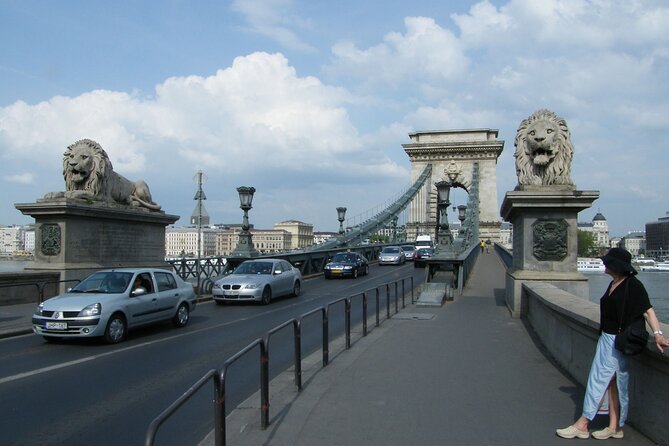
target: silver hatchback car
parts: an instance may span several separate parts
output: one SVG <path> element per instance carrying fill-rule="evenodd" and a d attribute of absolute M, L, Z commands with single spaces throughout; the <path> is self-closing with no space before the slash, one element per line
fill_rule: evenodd
<path fill-rule="evenodd" d="M 257 301 L 267 305 L 272 298 L 287 295 L 298 296 L 301 290 L 302 278 L 300 271 L 285 260 L 279 259 L 263 259 L 245 260 L 229 275 L 215 281 L 212 292 L 214 301 L 219 304 L 235 301 Z"/>
<path fill-rule="evenodd" d="M 32 318 L 33 331 L 42 336 L 48 341 L 61 338 L 86 337 L 103 337 L 107 343 L 118 343 L 125 339 L 129 330 L 141 326 L 162 321 L 171 320 L 176 327 L 183 327 L 188 323 L 191 312 L 196 308 L 196 298 L 192 285 L 185 282 L 172 271 L 160 269 L 146 269 L 125 268 L 99 271 L 92 274 L 67 292 L 49 299 L 39 305 Z"/>

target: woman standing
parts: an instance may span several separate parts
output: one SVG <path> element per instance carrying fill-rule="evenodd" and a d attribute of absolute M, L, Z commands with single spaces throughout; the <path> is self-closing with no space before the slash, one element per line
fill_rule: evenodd
<path fill-rule="evenodd" d="M 588 424 L 593 419 L 603 402 L 608 389 L 609 415 L 609 426 L 591 434 L 595 439 L 624 438 L 622 428 L 626 422 L 628 409 L 629 358 L 615 348 L 614 343 L 616 335 L 621 327 L 625 328 L 631 320 L 643 316 L 652 330 L 658 349 L 662 352 L 664 347 L 669 347 L 669 340 L 664 336 L 643 284 L 635 277 L 636 273 L 631 264 L 631 253 L 621 248 L 612 248 L 605 256 L 601 258 L 606 268 L 605 272 L 613 278 L 600 302 L 600 335 L 589 376 L 584 400 L 582 416 L 572 425 L 566 428 L 556 430 L 557 435 L 563 438 L 589 438 Z"/>

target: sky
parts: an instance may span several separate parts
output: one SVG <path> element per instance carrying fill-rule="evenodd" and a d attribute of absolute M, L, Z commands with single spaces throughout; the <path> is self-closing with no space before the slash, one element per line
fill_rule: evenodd
<path fill-rule="evenodd" d="M 578 189 L 601 191 L 592 208 L 579 213 L 579 221 L 590 222 L 598 211 L 607 218 L 611 236 L 621 236 L 667 215 L 669 183 L 669 5 L 663 0 L 510 0 L 506 1 L 280 0 L 114 0 L 0 0 L 0 225 L 32 223 L 13 204 L 34 202 L 49 192 L 64 190 L 61 162 L 65 147 L 84 137 L 98 141 L 109 155 L 115 171 L 132 180 L 144 179 L 165 212 L 182 216 L 177 225 L 185 225 L 195 208 L 196 174 L 204 171 L 205 207 L 213 223 L 240 223 L 242 217 L 236 187 L 253 185 L 256 191 L 249 217 L 256 228 L 272 228 L 275 223 L 294 219 L 313 224 L 316 231 L 335 231 L 338 227 L 336 207 L 345 206 L 350 220 L 371 214 L 397 197 L 410 185 L 410 162 L 401 145 L 410 142 L 408 134 L 415 131 L 478 128 L 496 128 L 505 144 L 497 166 L 498 202 L 517 185 L 512 146 L 519 122 L 545 107 L 567 120 L 574 146 L 572 178 Z"/>

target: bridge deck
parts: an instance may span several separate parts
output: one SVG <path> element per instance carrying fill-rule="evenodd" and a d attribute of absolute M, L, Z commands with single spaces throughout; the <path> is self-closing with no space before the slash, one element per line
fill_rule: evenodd
<path fill-rule="evenodd" d="M 305 368 L 305 386 L 299 396 L 290 384 L 290 374 L 278 379 L 271 385 L 270 428 L 260 431 L 256 399 L 250 399 L 250 405 L 234 411 L 228 419 L 228 444 L 316 445 L 482 445 L 564 445 L 569 441 L 556 437 L 555 428 L 566 426 L 580 414 L 584 389 L 554 366 L 523 321 L 511 318 L 504 304 L 504 267 L 495 253 L 480 255 L 464 294 L 440 308 L 410 307 L 357 342 L 351 350 L 341 353 L 325 368 L 313 373 Z M 623 440 L 616 440 L 616 444 L 652 445 L 650 441 L 628 426 Z M 601 428 L 607 421 L 607 416 L 599 417 L 590 427 Z M 209 438 L 204 444 L 214 444 Z"/>

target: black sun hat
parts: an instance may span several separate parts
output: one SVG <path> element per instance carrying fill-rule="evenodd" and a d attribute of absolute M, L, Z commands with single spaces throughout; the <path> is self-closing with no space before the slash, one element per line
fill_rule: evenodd
<path fill-rule="evenodd" d="M 606 255 L 601 258 L 606 268 L 614 273 L 624 275 L 632 274 L 633 275 L 638 273 L 633 267 L 631 263 L 632 256 L 628 251 L 622 248 L 611 248 Z"/>

